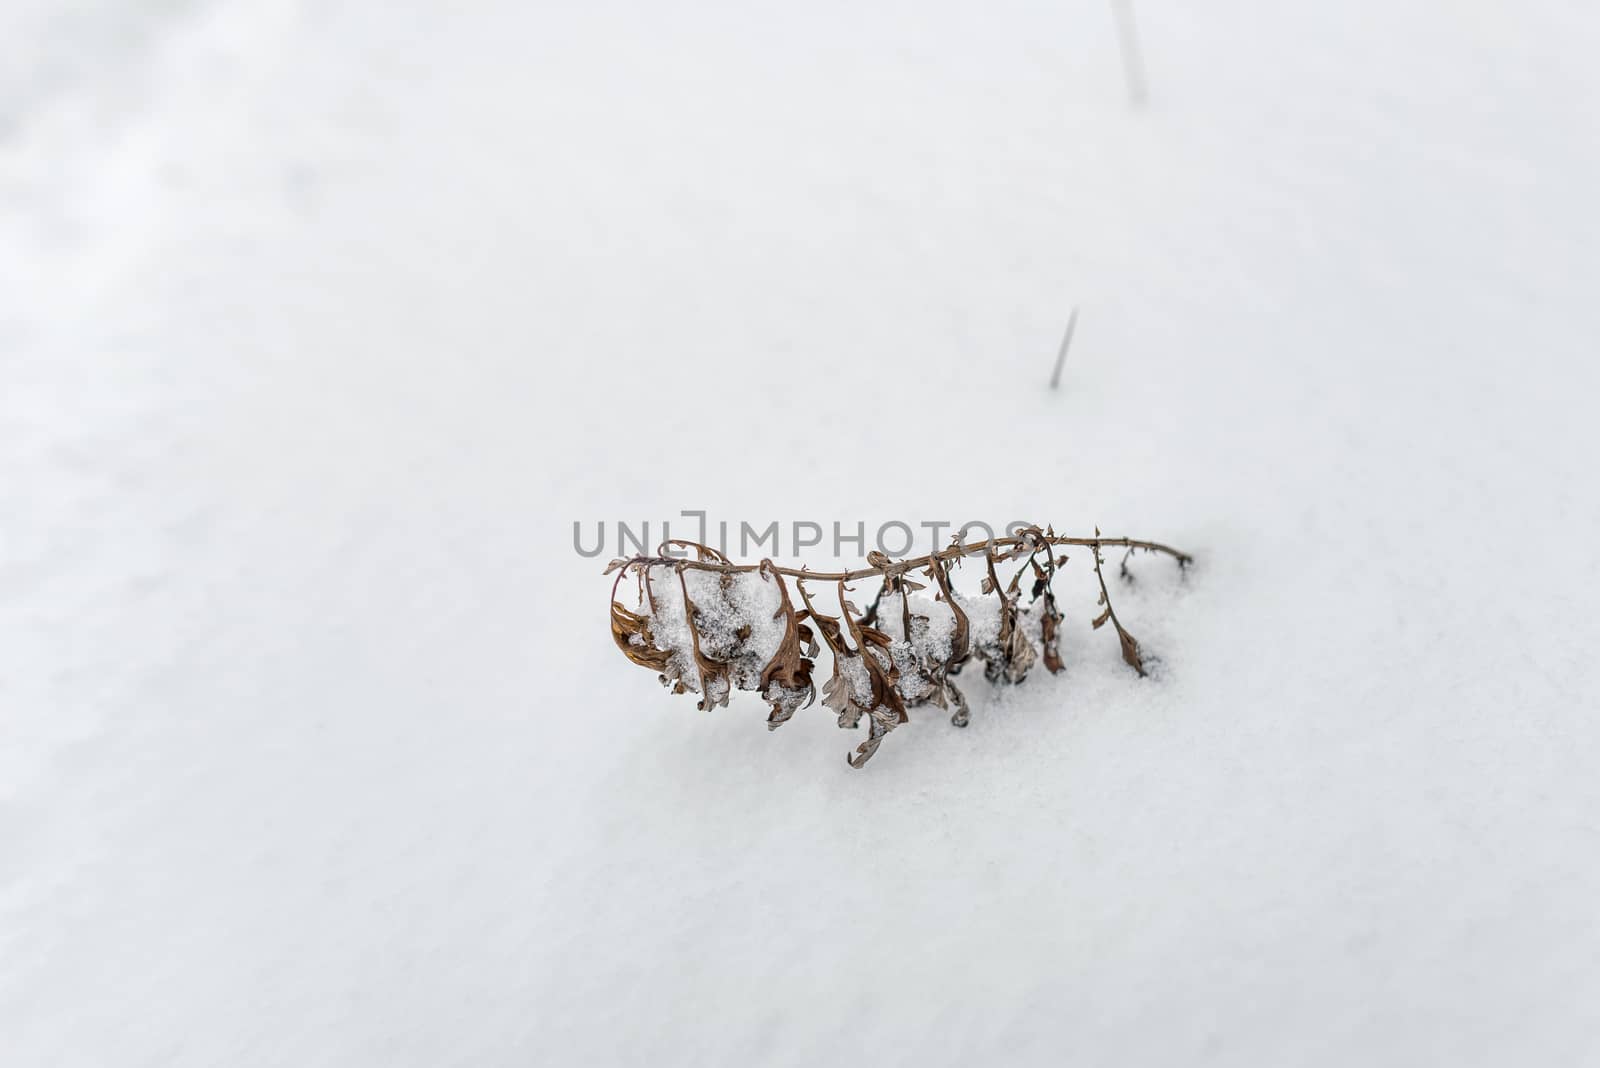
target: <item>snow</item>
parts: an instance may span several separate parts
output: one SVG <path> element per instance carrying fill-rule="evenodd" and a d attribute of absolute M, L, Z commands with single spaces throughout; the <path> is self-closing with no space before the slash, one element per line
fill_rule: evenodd
<path fill-rule="evenodd" d="M 1110 4 L 385 5 L 274 0 L 56 7 L 29 0 L 0 12 L 0 618 L 0 1061 L 20 1065 L 747 1063 L 1582 1063 L 1598 1059 L 1600 834 L 1596 390 L 1600 16 L 1572 3 L 1136 4 L 1151 104 L 1128 108 Z M 817 705 L 770 733 L 756 694 L 703 714 L 622 657 L 606 631 L 602 563 L 572 551 L 571 523 L 677 519 L 684 508 L 748 522 L 1030 521 L 1160 539 L 1198 556 L 1190 576 L 1145 557 L 1116 611 L 1160 667 L 1143 681 L 1122 665 L 1082 554 L 1059 580 L 1067 671 L 997 695 L 973 675 L 971 727 L 919 708 L 860 772 L 842 758 L 858 740 Z M 1071 307 L 1080 315 L 1059 391 L 1046 385 Z"/>

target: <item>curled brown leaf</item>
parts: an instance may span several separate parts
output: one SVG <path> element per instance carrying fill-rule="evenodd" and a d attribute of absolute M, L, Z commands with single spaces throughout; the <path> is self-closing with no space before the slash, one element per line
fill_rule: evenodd
<path fill-rule="evenodd" d="M 768 721 L 769 729 L 773 729 L 785 722 L 800 708 L 808 706 L 816 697 L 811 677 L 813 662 L 801 652 L 803 641 L 810 638 L 810 630 L 799 624 L 782 575 L 772 569 L 770 560 L 764 560 L 761 575 L 777 583 L 781 602 L 775 618 L 782 617 L 785 622 L 784 634 L 775 654 L 763 669 L 760 678 L 761 692 L 772 708 Z"/>

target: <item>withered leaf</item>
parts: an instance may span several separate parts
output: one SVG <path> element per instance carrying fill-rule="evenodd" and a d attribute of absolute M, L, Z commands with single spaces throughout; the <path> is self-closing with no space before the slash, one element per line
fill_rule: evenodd
<path fill-rule="evenodd" d="M 864 708 L 855 700 L 853 687 L 836 662 L 834 673 L 824 685 L 822 691 L 822 704 L 836 713 L 841 727 L 855 727 Z"/>
<path fill-rule="evenodd" d="M 1036 652 L 1021 626 L 1014 622 L 1004 643 L 1005 651 L 1005 673 L 1008 681 L 1014 683 L 1021 682 L 1037 658 Z"/>
<path fill-rule="evenodd" d="M 670 653 L 655 646 L 653 636 L 648 625 L 648 618 L 632 612 L 616 601 L 611 602 L 611 627 L 614 641 L 627 658 L 635 664 L 660 672 L 667 671 Z"/>
<path fill-rule="evenodd" d="M 1139 643 L 1118 623 L 1116 627 L 1121 645 L 1122 656 L 1125 662 L 1136 671 L 1139 676 L 1144 677 L 1148 674 L 1143 664 L 1142 655 Z"/>
<path fill-rule="evenodd" d="M 933 575 L 940 588 L 941 594 L 953 613 L 954 619 L 954 626 L 951 637 L 951 652 L 946 667 L 958 665 L 966 660 L 969 654 L 969 624 L 967 616 L 952 593 L 946 568 L 942 561 L 935 561 Z"/>
<path fill-rule="evenodd" d="M 1047 597 L 1046 610 L 1041 620 L 1041 632 L 1043 648 L 1043 664 L 1053 675 L 1061 672 L 1064 666 L 1059 653 L 1059 624 L 1062 617 L 1055 609 L 1052 597 Z"/>
<path fill-rule="evenodd" d="M 986 593 L 993 593 L 1000 601 L 999 629 L 996 640 L 985 640 L 978 645 L 976 653 L 985 663 L 985 677 L 992 682 L 1020 683 L 1035 660 L 1037 655 L 1018 622 L 1017 592 L 1014 583 L 1009 591 L 1003 591 L 994 567 L 996 560 L 992 540 L 985 550 L 985 561 L 988 580 L 984 587 Z"/>
<path fill-rule="evenodd" d="M 898 719 L 890 709 L 880 706 L 873 709 L 869 716 L 869 733 L 867 739 L 856 748 L 854 756 L 847 756 L 847 762 L 852 768 L 859 769 L 875 754 L 885 736 L 901 722 L 905 722 L 903 711 Z"/>
<path fill-rule="evenodd" d="M 968 704 L 963 694 L 954 682 L 945 680 L 943 688 L 951 703 L 955 704 L 955 709 L 951 717 L 951 723 L 958 727 L 966 727 L 969 723 L 970 714 Z M 941 707 L 947 707 L 942 700 Z"/>
<path fill-rule="evenodd" d="M 868 671 L 871 682 L 871 702 L 870 709 L 875 710 L 880 706 L 888 706 L 895 714 L 899 722 L 906 722 L 907 716 L 903 700 L 894 686 L 896 673 L 892 667 L 887 670 L 868 646 L 875 645 L 881 648 L 886 648 L 893 643 L 886 634 L 874 628 L 861 626 L 846 610 L 845 619 L 861 659 Z M 838 583 L 840 602 L 844 603 L 844 581 Z"/>
<path fill-rule="evenodd" d="M 730 665 L 707 656 L 701 647 L 699 620 L 699 613 L 690 596 L 684 571 L 680 565 L 678 575 L 684 601 L 685 616 L 690 632 L 693 658 L 700 677 L 700 699 L 696 707 L 703 711 L 727 705 L 731 688 Z"/>
<path fill-rule="evenodd" d="M 771 569 L 770 561 L 764 561 L 762 567 L 763 578 L 769 576 L 777 582 L 781 600 L 780 606 L 774 618 L 785 618 L 785 632 L 777 650 L 762 672 L 760 678 L 761 691 L 773 708 L 769 716 L 769 729 L 773 729 L 790 718 L 797 709 L 808 706 L 816 696 L 810 674 L 814 663 L 802 653 L 802 640 L 810 641 L 810 629 L 800 625 L 781 574 Z"/>
<path fill-rule="evenodd" d="M 804 655 L 809 658 L 814 658 L 818 651 L 818 645 L 814 633 L 810 627 L 802 623 L 797 628 Z"/>

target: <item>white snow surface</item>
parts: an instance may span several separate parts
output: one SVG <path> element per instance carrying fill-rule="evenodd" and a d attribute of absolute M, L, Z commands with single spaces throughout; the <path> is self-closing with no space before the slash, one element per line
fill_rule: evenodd
<path fill-rule="evenodd" d="M 25 2 L 0 18 L 0 918 L 0 1063 L 11 1066 L 698 1064 L 1572 1064 L 1600 1062 L 1600 699 L 1597 532 L 1600 12 L 1572 2 L 1135 3 L 1152 101 L 1128 106 L 1108 3 L 379 4 L 225 0 L 151 4 Z M 858 741 L 817 704 L 771 734 L 758 696 L 703 714 L 618 654 L 606 629 L 604 561 L 573 552 L 572 522 L 675 519 L 683 508 L 734 521 L 1028 520 L 1166 540 L 1198 555 L 1191 575 L 1144 557 L 1117 611 L 1161 664 L 1145 681 L 1122 665 L 1081 556 L 1061 580 L 1066 671 L 997 696 L 970 670 L 971 727 L 919 708 L 860 772 L 843 759 Z M 1045 385 L 1070 307 L 1082 310 L 1060 390 Z"/>

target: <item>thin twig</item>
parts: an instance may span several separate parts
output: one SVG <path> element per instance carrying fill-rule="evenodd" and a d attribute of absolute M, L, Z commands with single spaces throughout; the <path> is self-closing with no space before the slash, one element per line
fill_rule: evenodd
<path fill-rule="evenodd" d="M 1058 388 L 1061 375 L 1074 332 L 1076 320 L 1078 315 L 1078 306 L 1073 306 L 1051 378 L 1050 385 L 1052 389 Z"/>
<path fill-rule="evenodd" d="M 1112 0 L 1111 4 L 1117 25 L 1119 42 L 1124 68 L 1130 104 L 1136 108 L 1143 106 L 1147 100 L 1145 72 L 1132 7 L 1132 0 Z"/>

